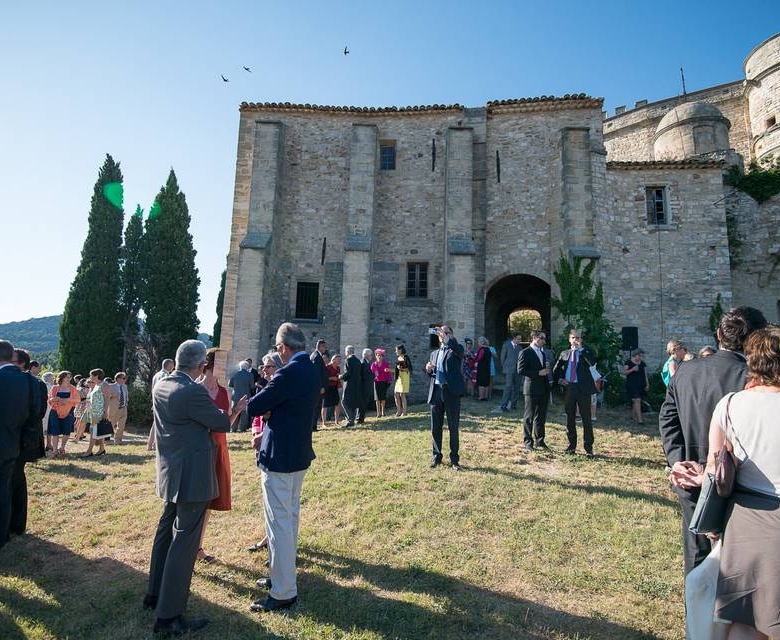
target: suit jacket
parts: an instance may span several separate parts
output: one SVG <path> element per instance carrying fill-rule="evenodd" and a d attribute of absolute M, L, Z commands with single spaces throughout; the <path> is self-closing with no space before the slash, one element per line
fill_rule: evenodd
<path fill-rule="evenodd" d="M 374 393 L 374 377 L 371 371 L 371 363 L 366 360 L 361 360 L 362 378 L 362 384 L 364 401 L 369 401 L 373 399 Z"/>
<path fill-rule="evenodd" d="M 509 338 L 502 346 L 500 357 L 503 373 L 508 376 L 514 374 L 515 372 L 519 372 L 518 365 L 518 360 L 522 349 L 519 344 L 515 344 L 513 340 Z"/>
<path fill-rule="evenodd" d="M 446 388 L 452 395 L 461 396 L 465 393 L 465 384 L 461 369 L 464 349 L 453 336 L 449 336 L 444 346 L 444 358 L 443 365 Z M 431 403 L 435 386 L 437 357 L 438 358 L 440 349 L 431 352 L 429 360 L 434 366 L 434 371 L 430 374 L 430 380 L 428 398 L 428 403 Z"/>
<path fill-rule="evenodd" d="M 20 452 L 20 438 L 22 426 L 28 417 L 30 409 L 29 397 L 30 391 L 27 375 L 14 365 L 10 364 L 0 368 L 0 462 L 18 457 Z"/>
<path fill-rule="evenodd" d="M 47 386 L 44 382 L 33 376 L 28 372 L 26 376 L 29 389 L 29 415 L 21 427 L 20 440 L 20 452 L 19 457 L 26 462 L 31 462 L 45 457 L 45 452 L 42 420 L 48 406 L 47 398 L 48 392 Z"/>
<path fill-rule="evenodd" d="M 579 354 L 577 362 L 577 373 L 578 389 L 581 394 L 594 394 L 597 390 L 592 376 L 590 372 L 590 367 L 595 364 L 595 356 L 591 350 L 587 347 L 583 346 Z M 555 365 L 553 372 L 553 378 L 555 382 L 565 378 L 567 369 L 569 365 L 569 358 L 572 352 L 570 348 L 561 353 Z"/>
<path fill-rule="evenodd" d="M 254 378 L 251 372 L 248 370 L 239 369 L 229 380 L 229 385 L 233 391 L 232 392 L 232 398 L 233 402 L 237 402 L 245 395 L 249 397 L 253 396 L 255 385 Z"/>
<path fill-rule="evenodd" d="M 327 369 L 327 364 L 325 361 L 324 357 L 316 348 L 311 354 L 310 359 L 315 365 L 319 374 L 320 380 L 320 386 L 322 390 L 326 389 L 329 383 Z"/>
<path fill-rule="evenodd" d="M 280 368 L 262 390 L 249 401 L 247 411 L 250 416 L 262 415 L 270 411 L 270 418 L 266 421 L 257 457 L 258 465 L 272 472 L 291 473 L 307 469 L 315 457 L 312 445 L 312 426 L 315 412 L 319 407 L 321 381 L 317 368 L 305 352 L 299 352 L 292 357 L 288 364 Z"/>
<path fill-rule="evenodd" d="M 152 392 L 157 448 L 157 475 L 156 490 L 159 497 L 170 502 L 207 502 L 219 495 L 215 468 L 216 460 L 216 450 L 210 431 L 229 432 L 230 422 L 228 415 L 216 408 L 204 387 L 196 383 L 186 373 L 176 370 L 157 383 Z"/>
<path fill-rule="evenodd" d="M 346 360 L 344 373 L 340 377 L 344 382 L 342 402 L 348 407 L 357 407 L 362 404 L 363 388 L 363 380 L 362 382 L 363 371 L 360 361 L 355 354 L 351 354 Z"/>
<path fill-rule="evenodd" d="M 664 402 L 659 413 L 659 428 L 668 465 L 681 461 L 696 461 L 705 465 L 708 452 L 708 434 L 714 407 L 721 398 L 731 392 L 742 390 L 746 383 L 746 362 L 742 354 L 721 349 L 709 357 L 681 363 L 675 374 L 671 379 Z"/>
<path fill-rule="evenodd" d="M 523 385 L 523 391 L 524 395 L 543 395 L 549 392 L 550 388 L 549 383 L 548 376 L 540 376 L 538 371 L 550 366 L 545 353 L 545 364 L 544 368 L 536 352 L 531 345 L 521 351 L 517 363 L 517 373 L 524 376 Z"/>

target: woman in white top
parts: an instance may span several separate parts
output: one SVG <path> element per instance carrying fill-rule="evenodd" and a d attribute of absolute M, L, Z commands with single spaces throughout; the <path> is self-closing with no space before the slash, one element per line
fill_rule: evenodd
<path fill-rule="evenodd" d="M 715 465 L 714 457 L 727 438 L 739 463 L 735 490 L 727 514 L 727 523 L 723 534 L 720 573 L 718 581 L 715 616 L 733 623 L 729 631 L 729 640 L 777 638 L 780 625 L 780 555 L 777 551 L 780 540 L 780 376 L 780 327 L 769 326 L 750 335 L 745 344 L 749 381 L 745 390 L 725 396 L 715 407 L 709 434 L 709 453 L 707 471 L 713 473 Z"/>

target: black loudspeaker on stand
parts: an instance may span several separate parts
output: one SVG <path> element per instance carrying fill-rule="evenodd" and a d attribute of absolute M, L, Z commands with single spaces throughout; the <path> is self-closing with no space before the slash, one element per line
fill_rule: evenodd
<path fill-rule="evenodd" d="M 629 351 L 637 349 L 639 345 L 638 342 L 638 328 L 634 326 L 625 326 L 621 328 L 622 346 L 622 350 Z"/>

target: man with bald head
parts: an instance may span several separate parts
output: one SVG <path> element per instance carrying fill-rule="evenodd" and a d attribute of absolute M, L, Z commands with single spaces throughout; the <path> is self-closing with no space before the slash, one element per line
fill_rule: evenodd
<path fill-rule="evenodd" d="M 426 371 L 430 377 L 428 400 L 431 410 L 431 429 L 433 446 L 431 468 L 439 466 L 442 461 L 442 438 L 444 417 L 446 412 L 449 435 L 451 468 L 460 472 L 459 457 L 459 425 L 461 397 L 464 393 L 465 387 L 462 372 L 463 346 L 458 343 L 451 328 L 447 325 L 441 325 L 435 329 L 440 343 L 440 348 L 432 352 L 426 366 Z"/>

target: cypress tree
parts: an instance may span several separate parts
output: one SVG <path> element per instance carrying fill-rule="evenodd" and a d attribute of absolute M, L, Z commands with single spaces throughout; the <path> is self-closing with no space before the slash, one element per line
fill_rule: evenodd
<path fill-rule="evenodd" d="M 156 358 L 173 357 L 179 344 L 185 340 L 197 338 L 198 332 L 197 306 L 199 300 L 198 287 L 200 282 L 194 260 L 196 255 L 189 230 L 190 218 L 185 196 L 180 190 L 174 171 L 171 169 L 167 182 L 161 189 L 151 208 L 146 222 L 142 245 L 143 282 L 144 286 L 142 305 L 146 316 L 145 331 L 153 344 Z"/>
<path fill-rule="evenodd" d="M 108 373 L 118 369 L 122 358 L 121 323 L 119 312 L 119 262 L 124 214 L 122 206 L 122 174 L 118 163 L 108 154 L 94 187 L 88 220 L 88 232 L 82 249 L 80 262 L 68 296 L 59 329 L 59 365 L 71 371 L 85 374 L 92 368 L 101 367 Z"/>
<path fill-rule="evenodd" d="M 138 317 L 141 305 L 141 256 L 143 229 L 143 211 L 138 204 L 135 213 L 131 218 L 125 230 L 124 243 L 121 256 L 120 285 L 120 294 L 119 298 L 122 332 L 123 351 L 121 368 L 130 374 L 131 380 L 134 376 L 136 367 L 135 355 L 138 333 Z"/>
<path fill-rule="evenodd" d="M 222 318 L 226 281 L 226 269 L 222 271 L 220 288 L 216 304 L 216 312 L 217 318 L 213 328 L 212 343 L 215 346 L 219 346 L 220 342 Z"/>

